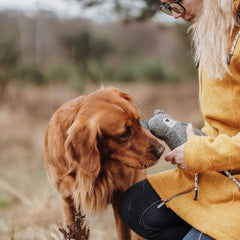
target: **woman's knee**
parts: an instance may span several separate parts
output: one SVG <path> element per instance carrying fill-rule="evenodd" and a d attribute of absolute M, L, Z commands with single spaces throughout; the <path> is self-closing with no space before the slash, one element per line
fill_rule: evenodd
<path fill-rule="evenodd" d="M 141 229 L 143 229 L 143 231 L 147 239 L 152 240 L 156 240 L 160 239 L 165 240 L 170 240 L 182 239 L 191 228 L 189 225 L 180 218 L 171 210 L 165 206 L 161 207 L 160 209 L 158 208 L 159 202 L 155 202 L 150 206 L 149 207 L 142 216 L 140 222 Z"/>
<path fill-rule="evenodd" d="M 119 208 L 119 213 L 124 222 L 134 231 L 138 234 L 145 238 L 150 239 L 163 239 L 170 240 L 179 239 L 179 236 L 184 236 L 190 229 L 189 225 L 179 218 L 179 217 L 164 205 L 161 209 L 157 208 L 161 201 L 160 197 L 156 193 L 146 179 L 129 188 L 124 194 L 120 203 Z"/>
<path fill-rule="evenodd" d="M 146 193 L 141 189 L 147 184 L 147 180 L 144 180 L 134 185 L 125 191 L 119 205 L 119 213 L 121 217 L 126 224 L 130 225 L 136 222 L 136 225 L 139 221 L 139 219 L 142 214 L 142 213 L 144 206 L 141 206 L 145 203 L 139 201 L 140 198 L 141 200 Z"/>
<path fill-rule="evenodd" d="M 146 209 L 153 203 L 151 202 L 160 201 L 160 199 L 146 179 L 134 185 L 125 191 L 119 205 L 119 213 L 123 221 L 134 231 L 140 235 L 143 236 L 143 232 L 141 226 L 139 225 L 141 217 Z"/>
<path fill-rule="evenodd" d="M 125 192 L 120 202 L 119 207 L 119 212 L 120 216 L 125 223 L 128 224 L 128 221 L 132 221 L 129 219 L 131 218 L 132 206 L 134 203 L 132 202 L 132 198 L 129 198 L 128 196 L 128 192 Z"/>

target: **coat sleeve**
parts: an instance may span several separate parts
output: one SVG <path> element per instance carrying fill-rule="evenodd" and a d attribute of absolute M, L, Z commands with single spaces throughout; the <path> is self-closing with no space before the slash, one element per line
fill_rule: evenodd
<path fill-rule="evenodd" d="M 188 139 L 185 145 L 184 152 L 184 158 L 187 168 L 191 171 L 195 173 L 199 173 L 207 171 L 220 171 L 236 169 L 240 169 L 240 133 L 232 137 L 225 134 L 221 134 L 215 138 L 207 136 L 198 136 L 194 135 Z"/>

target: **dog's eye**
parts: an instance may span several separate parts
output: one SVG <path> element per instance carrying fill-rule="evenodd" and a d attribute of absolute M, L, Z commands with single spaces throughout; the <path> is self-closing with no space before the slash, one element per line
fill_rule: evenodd
<path fill-rule="evenodd" d="M 122 138 L 126 138 L 130 136 L 131 134 L 131 129 L 129 128 L 127 128 L 126 132 L 119 136 Z"/>

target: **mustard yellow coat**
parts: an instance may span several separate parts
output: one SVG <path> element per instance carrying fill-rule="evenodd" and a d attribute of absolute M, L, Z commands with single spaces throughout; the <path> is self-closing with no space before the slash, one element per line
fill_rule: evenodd
<path fill-rule="evenodd" d="M 199 189 L 197 201 L 194 200 L 194 192 L 188 193 L 177 197 L 166 204 L 170 208 L 183 219 L 195 228 L 217 240 L 240 240 L 240 191 L 237 185 L 229 178 L 219 172 L 224 170 L 233 169 L 240 169 L 240 38 L 239 38 L 229 66 L 233 76 L 226 74 L 222 80 L 209 79 L 203 69 L 199 68 L 200 96 L 200 103 L 201 111 L 205 121 L 203 131 L 209 136 L 193 136 L 188 139 L 184 151 L 184 157 L 186 165 L 190 172 L 176 169 L 148 176 L 147 179 L 163 201 L 177 194 L 194 188 L 194 173 L 199 173 Z M 234 177 L 240 181 L 240 174 L 235 174 Z M 236 29 L 234 33 L 233 40 L 236 35 L 240 29 Z M 240 173 L 240 170 L 236 172 Z"/>

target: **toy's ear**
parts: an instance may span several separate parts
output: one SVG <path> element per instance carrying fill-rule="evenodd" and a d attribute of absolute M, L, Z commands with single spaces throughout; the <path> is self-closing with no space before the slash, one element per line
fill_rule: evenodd
<path fill-rule="evenodd" d="M 164 118 L 165 114 L 157 114 L 148 121 L 148 125 L 150 130 L 153 135 L 160 139 L 166 138 L 164 137 L 166 136 L 168 129 L 169 131 L 169 125 L 168 127 L 164 121 Z"/>
<path fill-rule="evenodd" d="M 165 111 L 163 110 L 158 109 L 154 110 L 154 116 L 158 115 L 159 114 L 165 114 Z"/>
<path fill-rule="evenodd" d="M 98 129 L 96 125 L 93 120 L 91 121 L 87 121 L 83 120 L 78 120 L 72 124 L 68 131 L 68 136 L 65 142 L 65 147 L 66 157 L 68 161 L 76 161 L 79 165 L 79 167 L 87 173 L 96 176 L 99 174 L 100 168 L 100 153 L 98 149 L 97 137 L 98 133 Z"/>

